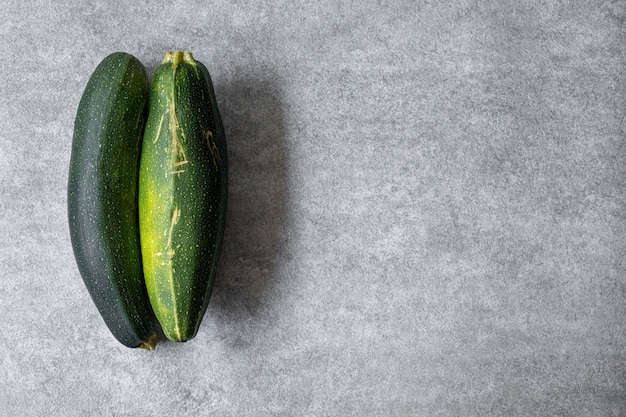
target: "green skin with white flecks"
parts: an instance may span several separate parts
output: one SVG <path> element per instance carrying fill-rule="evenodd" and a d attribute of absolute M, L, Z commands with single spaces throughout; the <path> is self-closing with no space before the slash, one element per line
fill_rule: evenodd
<path fill-rule="evenodd" d="M 89 80 L 78 107 L 74 128 L 68 186 L 68 210 L 70 235 L 77 264 L 84 282 L 95 304 L 109 329 L 118 341 L 129 347 L 155 348 L 156 337 L 153 319 L 143 277 L 140 250 L 137 204 L 139 157 L 148 99 L 148 81 L 145 68 L 138 60 L 129 54 L 118 52 L 107 57 L 100 63 Z"/>
<path fill-rule="evenodd" d="M 144 135 L 139 178 L 139 209 L 140 237 L 145 279 L 151 305 L 164 333 L 171 341 L 187 341 L 195 336 L 207 307 L 213 286 L 224 231 L 227 189 L 227 158 L 224 132 L 210 77 L 205 67 L 186 52 L 168 52 L 162 64 L 157 68 L 152 81 L 149 112 Z"/>

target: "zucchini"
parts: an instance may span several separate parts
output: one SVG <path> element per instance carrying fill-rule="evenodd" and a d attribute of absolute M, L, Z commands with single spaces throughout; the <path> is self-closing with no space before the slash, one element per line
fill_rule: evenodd
<path fill-rule="evenodd" d="M 70 235 L 75 258 L 82 278 L 98 310 L 114 337 L 125 346 L 152 350 L 157 342 L 153 318 L 143 278 L 138 229 L 138 175 L 140 148 L 148 101 L 148 79 L 144 66 L 132 55 L 119 52 L 108 56 L 100 63 L 90 78 L 79 104 L 75 121 L 68 182 L 68 211 Z"/>
<path fill-rule="evenodd" d="M 167 339 L 177 341 L 187 341 L 196 335 L 210 299 L 222 242 L 226 215 L 227 183 L 227 153 L 224 132 L 211 80 L 206 67 L 194 59 L 190 52 L 167 52 L 161 65 L 156 69 L 151 86 L 149 112 L 144 135 L 139 177 L 139 207 L 140 239 L 146 286 L 153 310 Z"/>

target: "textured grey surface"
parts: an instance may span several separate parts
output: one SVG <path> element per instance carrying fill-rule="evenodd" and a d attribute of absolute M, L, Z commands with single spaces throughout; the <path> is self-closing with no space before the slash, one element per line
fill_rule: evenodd
<path fill-rule="evenodd" d="M 5 0 L 0 11 L 0 264 L 0 416 L 198 416 L 626 416 L 626 72 L 626 1 L 467 1 L 326 1 L 307 3 L 179 0 L 167 3 Z M 197 338 L 185 344 L 161 343 L 153 353 L 124 348 L 110 336 L 84 288 L 73 259 L 66 220 L 66 183 L 73 121 L 80 94 L 98 61 L 118 49 L 135 54 L 152 72 L 167 49 L 190 49 L 212 72 L 230 146 L 230 205 L 224 252 L 213 297 Z"/>

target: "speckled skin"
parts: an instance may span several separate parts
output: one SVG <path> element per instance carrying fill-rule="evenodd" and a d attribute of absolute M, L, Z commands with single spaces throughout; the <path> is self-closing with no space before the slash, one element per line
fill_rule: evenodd
<path fill-rule="evenodd" d="M 139 244 L 137 209 L 137 182 L 139 155 L 148 99 L 148 82 L 145 68 L 137 59 L 127 53 L 114 53 L 103 60 L 90 78 L 80 102 L 76 116 L 68 183 L 68 208 L 70 233 L 75 256 L 81 274 L 87 288 L 105 322 L 117 340 L 129 347 L 138 347 L 154 337 L 154 330 L 143 278 Z"/>
<path fill-rule="evenodd" d="M 139 188 L 139 209 L 141 244 L 146 283 L 151 304 L 166 336 L 174 341 L 187 341 L 195 336 L 209 301 L 220 251 L 225 221 L 227 172 L 226 145 L 221 121 L 208 72 L 202 64 L 196 63 L 190 53 L 170 52 L 156 71 L 152 83 L 149 115 L 146 127 L 141 158 Z"/>

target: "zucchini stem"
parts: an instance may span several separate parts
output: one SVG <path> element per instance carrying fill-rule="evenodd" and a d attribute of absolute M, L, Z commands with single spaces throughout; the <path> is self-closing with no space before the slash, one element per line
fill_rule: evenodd
<path fill-rule="evenodd" d="M 162 62 L 163 64 L 167 63 L 171 63 L 174 67 L 178 65 L 183 62 L 196 66 L 196 62 L 191 52 L 185 51 L 167 51 Z"/>
<path fill-rule="evenodd" d="M 158 342 L 158 337 L 156 333 L 152 333 L 149 337 L 147 341 L 139 345 L 138 347 L 147 350 L 151 351 L 154 350 Z"/>

